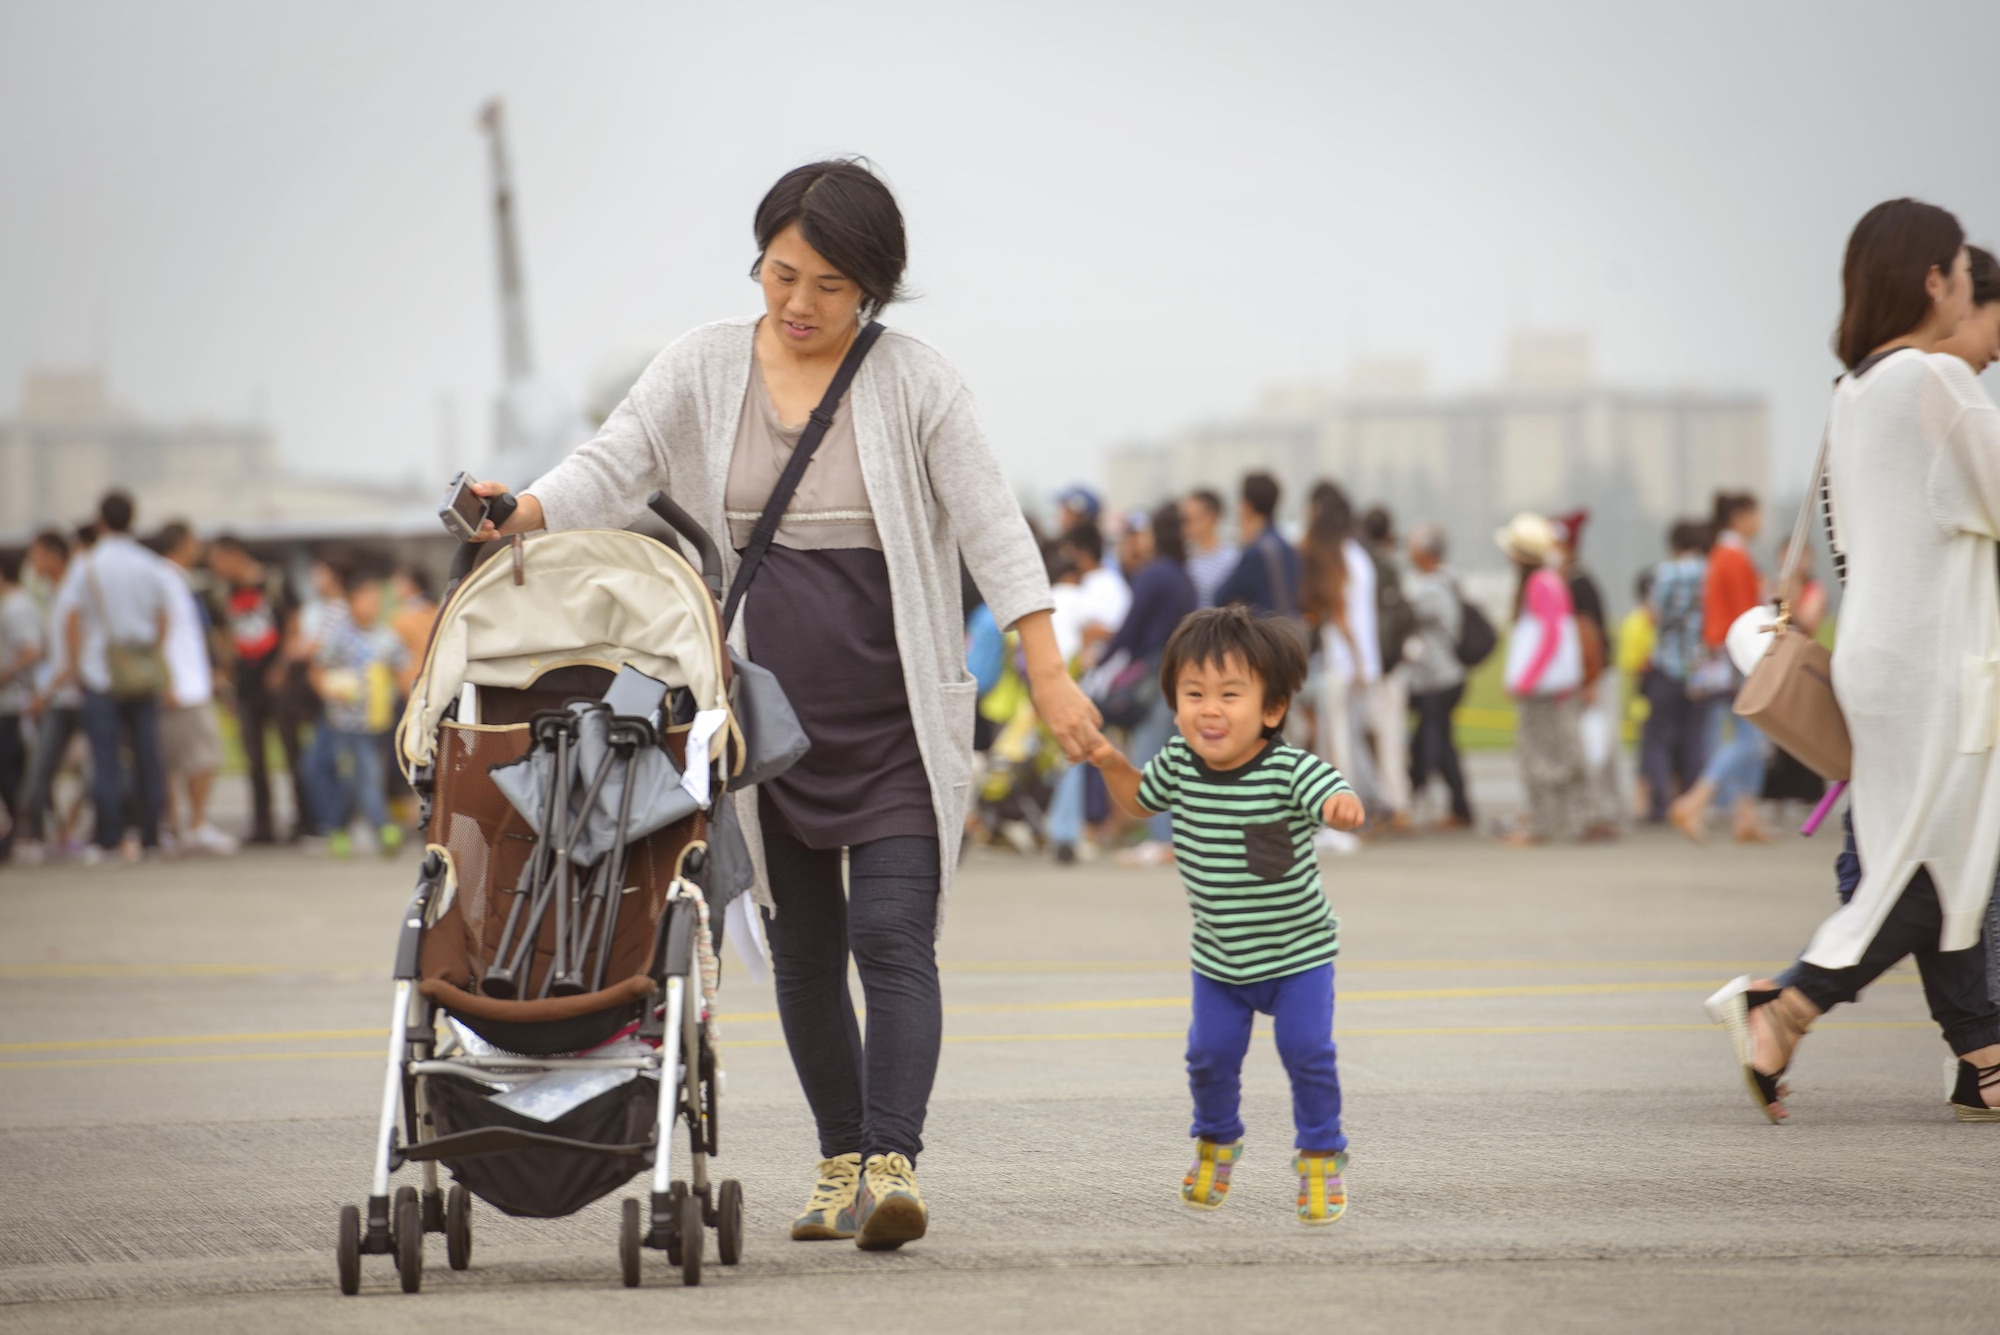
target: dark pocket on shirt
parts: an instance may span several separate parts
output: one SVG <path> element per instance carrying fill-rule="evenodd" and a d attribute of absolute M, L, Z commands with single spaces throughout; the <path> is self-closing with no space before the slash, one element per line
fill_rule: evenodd
<path fill-rule="evenodd" d="M 1244 825 L 1244 835 L 1247 866 L 1252 875 L 1263 880 L 1273 881 L 1286 878 L 1292 873 L 1298 861 L 1289 821 L 1276 821 Z"/>

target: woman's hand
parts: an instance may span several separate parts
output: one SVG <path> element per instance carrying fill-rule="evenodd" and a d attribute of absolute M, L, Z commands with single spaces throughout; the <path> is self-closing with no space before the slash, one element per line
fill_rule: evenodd
<path fill-rule="evenodd" d="M 536 531 L 546 526 L 540 501 L 528 492 L 517 496 L 518 507 L 505 523 L 496 528 L 490 519 L 483 521 L 472 541 L 483 543 L 501 536 Z M 504 483 L 492 480 L 472 483 L 471 490 L 478 496 L 489 499 L 506 493 L 508 489 Z"/>
<path fill-rule="evenodd" d="M 1103 742 L 1101 713 L 1070 677 L 1057 645 L 1050 612 L 1043 610 L 1021 617 L 1012 628 L 1018 632 L 1026 661 L 1028 685 L 1037 714 L 1055 737 L 1068 761 L 1083 762 Z"/>
<path fill-rule="evenodd" d="M 1037 714 L 1053 735 L 1069 760 L 1079 762 L 1086 760 L 1103 742 L 1101 713 L 1066 672 L 1046 676 L 1029 675 L 1029 687 Z"/>

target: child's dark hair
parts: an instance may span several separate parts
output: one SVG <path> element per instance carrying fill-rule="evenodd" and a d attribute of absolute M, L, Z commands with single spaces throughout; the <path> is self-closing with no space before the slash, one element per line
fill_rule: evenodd
<path fill-rule="evenodd" d="M 1169 640 L 1163 654 L 1160 678 L 1162 693 L 1170 706 L 1176 705 L 1178 680 L 1183 669 L 1204 665 L 1219 667 L 1232 657 L 1242 660 L 1249 674 L 1261 683 L 1265 707 L 1288 703 L 1303 687 L 1308 667 L 1304 647 L 1290 625 L 1275 618 L 1257 617 L 1240 604 L 1197 611 L 1184 619 Z M 1266 728 L 1266 736 L 1276 735 L 1277 728 Z"/>

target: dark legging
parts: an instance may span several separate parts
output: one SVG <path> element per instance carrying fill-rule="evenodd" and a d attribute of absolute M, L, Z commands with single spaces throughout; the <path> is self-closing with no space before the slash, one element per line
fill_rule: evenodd
<path fill-rule="evenodd" d="M 1412 742 L 1410 763 L 1413 794 L 1422 793 L 1434 771 L 1442 777 L 1448 789 L 1453 817 L 1470 824 L 1472 817 L 1453 730 L 1452 715 L 1464 694 L 1463 683 L 1441 691 L 1411 695 L 1410 703 L 1418 718 Z"/>
<path fill-rule="evenodd" d="M 775 910 L 765 917 L 784 1036 L 817 1126 L 821 1155 L 901 1153 L 915 1162 L 939 1057 L 942 1032 L 941 996 L 934 945 L 940 878 L 940 848 L 936 838 L 896 836 L 852 846 L 848 851 L 847 889 L 843 894 L 840 849 L 810 849 L 765 820 L 764 843 Z M 865 1045 L 847 983 L 850 950 L 860 976 L 867 1012 Z"/>
<path fill-rule="evenodd" d="M 1928 869 L 1920 869 L 1911 879 L 1856 965 L 1830 970 L 1801 960 L 1781 980 L 1797 989 L 1823 1013 L 1837 1005 L 1852 1002 L 1866 986 L 1906 957 L 1914 957 L 1929 1007 L 1950 1049 L 1959 1056 L 2000 1042 L 2000 1015 L 1988 990 L 1984 942 L 1954 952 L 1939 950 L 1943 908 Z"/>

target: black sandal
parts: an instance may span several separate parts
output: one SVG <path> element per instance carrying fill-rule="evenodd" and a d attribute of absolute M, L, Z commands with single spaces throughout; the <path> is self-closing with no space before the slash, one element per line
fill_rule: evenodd
<path fill-rule="evenodd" d="M 1956 1085 L 1950 1101 L 1956 1120 L 1963 1122 L 2000 1122 L 2000 1109 L 1987 1106 L 1982 1091 L 2000 1085 L 2000 1064 L 1984 1067 L 1959 1059 Z"/>
<path fill-rule="evenodd" d="M 1710 1017 L 1728 1031 L 1745 1084 L 1758 1108 L 1772 1124 L 1780 1124 L 1784 1118 L 1773 1109 L 1780 1105 L 1788 1090 L 1781 1082 L 1789 1068 L 1789 1063 L 1771 1075 L 1758 1070 L 1752 1063 L 1753 1042 L 1748 1012 L 1775 1002 L 1782 994 L 1782 989 L 1752 989 L 1750 976 L 1744 975 L 1726 984 L 1708 999 L 1705 1006 Z M 1781 1010 L 1772 1010 L 1769 1018 L 1788 1029 L 1795 1028 Z M 1807 1031 L 1799 1027 L 1792 1036 L 1794 1044 Z"/>

